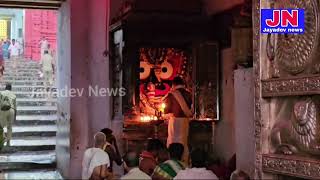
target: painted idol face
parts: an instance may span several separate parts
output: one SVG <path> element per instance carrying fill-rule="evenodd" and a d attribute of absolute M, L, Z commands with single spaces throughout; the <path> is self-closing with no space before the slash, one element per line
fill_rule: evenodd
<path fill-rule="evenodd" d="M 140 48 L 140 92 L 146 100 L 152 103 L 159 103 L 162 97 L 168 94 L 171 88 L 172 84 L 172 80 L 177 76 L 184 76 L 186 72 L 187 66 L 187 58 L 184 52 L 180 50 L 172 48 Z"/>

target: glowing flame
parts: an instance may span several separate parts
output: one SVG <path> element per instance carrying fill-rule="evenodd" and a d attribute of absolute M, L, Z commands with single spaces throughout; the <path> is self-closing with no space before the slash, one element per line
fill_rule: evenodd
<path fill-rule="evenodd" d="M 165 102 L 164 104 L 163 102 L 160 106 L 160 112 L 164 113 L 166 106 Z"/>
<path fill-rule="evenodd" d="M 140 119 L 141 122 L 149 122 L 158 120 L 158 117 L 154 116 L 141 116 Z"/>

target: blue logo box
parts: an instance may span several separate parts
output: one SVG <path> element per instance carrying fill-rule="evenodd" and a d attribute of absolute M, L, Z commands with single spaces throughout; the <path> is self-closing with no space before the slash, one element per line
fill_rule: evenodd
<path fill-rule="evenodd" d="M 305 31 L 305 14 L 304 9 L 261 9 L 261 33 L 266 34 L 303 34 Z"/>

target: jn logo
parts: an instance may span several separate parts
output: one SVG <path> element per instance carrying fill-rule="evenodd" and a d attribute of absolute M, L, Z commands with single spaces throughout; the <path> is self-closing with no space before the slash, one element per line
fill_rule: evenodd
<path fill-rule="evenodd" d="M 304 21 L 304 10 L 302 9 L 262 9 L 261 12 L 261 33 L 273 33 L 294 34 L 300 34 L 304 33 L 305 28 Z"/>

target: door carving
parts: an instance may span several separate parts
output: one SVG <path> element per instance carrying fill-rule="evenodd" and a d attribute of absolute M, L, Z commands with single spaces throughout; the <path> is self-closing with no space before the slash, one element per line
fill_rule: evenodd
<path fill-rule="evenodd" d="M 275 178 L 278 176 L 287 176 L 303 178 L 320 178 L 320 54 L 319 35 L 320 37 L 319 10 L 319 0 L 283 0 L 279 1 L 271 0 L 253 0 L 254 42 L 253 41 L 254 56 L 255 90 L 255 131 L 256 147 L 255 178 L 261 179 L 266 178 Z M 264 8 L 289 9 L 300 8 L 305 10 L 305 33 L 300 35 L 296 34 L 274 34 L 270 35 L 260 34 L 260 10 Z"/>

